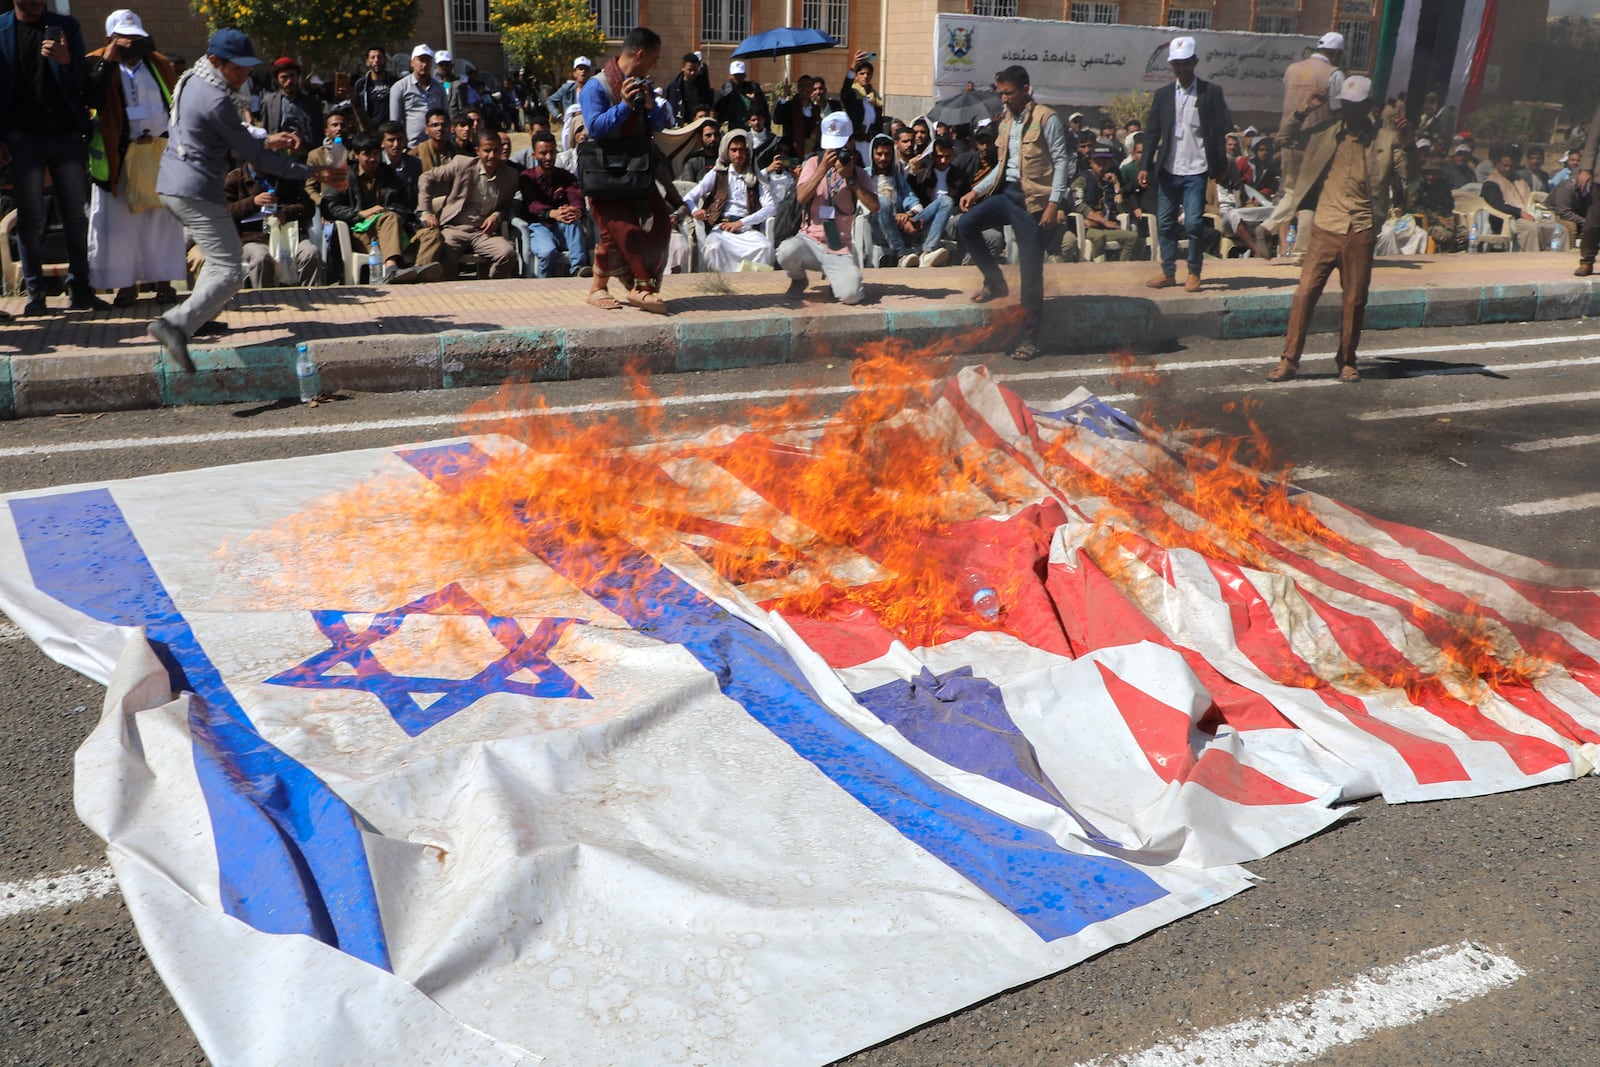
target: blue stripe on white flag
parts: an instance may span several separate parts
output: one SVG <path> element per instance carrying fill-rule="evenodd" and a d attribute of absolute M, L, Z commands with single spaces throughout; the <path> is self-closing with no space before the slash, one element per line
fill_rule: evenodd
<path fill-rule="evenodd" d="M 1007 820 L 924 776 L 835 716 L 814 691 L 797 664 L 776 640 L 732 615 L 649 556 L 639 553 L 611 571 L 592 578 L 583 591 L 640 631 L 666 643 L 679 644 L 716 677 L 721 691 L 857 800 L 907 838 L 973 883 L 1047 941 L 1065 937 L 1166 896 L 1167 891 L 1141 870 L 1120 860 L 1071 852 L 1040 831 Z M 469 443 L 404 451 L 398 455 L 446 490 L 488 463 L 488 456 Z M 597 572 L 578 550 L 538 536 L 540 525 L 561 521 L 529 512 L 525 545 L 559 573 L 575 580 Z"/>
<path fill-rule="evenodd" d="M 362 838 L 349 808 L 310 771 L 261 738 L 164 587 L 120 509 L 107 489 L 12 500 L 10 506 L 35 586 L 72 609 L 116 626 L 141 626 L 172 675 L 174 688 L 191 690 L 190 723 L 197 777 L 209 810 L 217 852 L 221 898 L 227 913 L 264 932 L 312 936 L 368 963 L 390 970 L 388 951 Z"/>

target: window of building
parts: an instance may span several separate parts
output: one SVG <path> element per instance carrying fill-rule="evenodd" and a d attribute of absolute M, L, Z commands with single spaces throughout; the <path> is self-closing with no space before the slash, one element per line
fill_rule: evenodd
<path fill-rule="evenodd" d="M 1344 69 L 1354 71 L 1365 71 L 1369 69 L 1371 57 L 1371 39 L 1372 23 L 1368 21 L 1354 21 L 1340 20 L 1336 26 L 1337 31 L 1345 37 L 1346 45 Z"/>
<path fill-rule="evenodd" d="M 1168 25 L 1174 27 L 1193 30 L 1205 30 L 1212 28 L 1212 10 L 1208 8 L 1189 8 L 1171 7 L 1168 14 Z"/>
<path fill-rule="evenodd" d="M 1018 0 L 974 0 L 973 15 L 1001 17 L 1015 17 L 1018 12 Z"/>
<path fill-rule="evenodd" d="M 1070 21 L 1105 24 L 1117 24 L 1120 20 L 1120 4 L 1105 2 L 1078 2 L 1074 1 L 1070 6 Z"/>
<path fill-rule="evenodd" d="M 589 0 L 591 12 L 595 14 L 602 36 L 609 40 L 619 40 L 639 25 L 639 15 L 638 0 Z"/>
<path fill-rule="evenodd" d="M 1286 15 L 1259 13 L 1255 15 L 1253 26 L 1255 32 L 1262 33 L 1287 34 L 1295 34 L 1299 32 L 1298 27 L 1299 20 L 1297 15 Z"/>
<path fill-rule="evenodd" d="M 701 40 L 708 42 L 739 42 L 749 35 L 751 0 L 702 0 L 702 15 Z"/>
<path fill-rule="evenodd" d="M 802 22 L 805 27 L 819 29 L 843 42 L 848 37 L 849 17 L 849 7 L 848 0 L 803 0 L 802 9 Z"/>
<path fill-rule="evenodd" d="M 481 34 L 490 32 L 488 21 L 488 0 L 451 0 L 452 29 L 454 33 Z"/>

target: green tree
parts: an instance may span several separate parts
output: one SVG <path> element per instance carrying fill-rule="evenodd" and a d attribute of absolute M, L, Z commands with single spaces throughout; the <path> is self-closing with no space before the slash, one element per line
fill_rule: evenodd
<path fill-rule="evenodd" d="M 589 55 L 599 61 L 605 51 L 605 41 L 587 0 L 490 0 L 490 22 L 499 31 L 508 66 L 525 65 L 538 76 L 558 86 L 565 80 L 572 59 L 579 55 Z"/>
<path fill-rule="evenodd" d="M 258 53 L 268 58 L 281 54 L 294 56 L 306 67 L 331 71 L 349 57 L 361 54 L 369 44 L 408 40 L 414 33 L 419 0 L 193 0 L 193 10 L 214 30 L 225 27 L 239 29 L 251 37 Z"/>
<path fill-rule="evenodd" d="M 1102 110 L 1114 120 L 1119 130 L 1125 127 L 1128 121 L 1144 122 L 1153 101 L 1153 93 L 1149 91 L 1134 91 L 1115 96 Z"/>

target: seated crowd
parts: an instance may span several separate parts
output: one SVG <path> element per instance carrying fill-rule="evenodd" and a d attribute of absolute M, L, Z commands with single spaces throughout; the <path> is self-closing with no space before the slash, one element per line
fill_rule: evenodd
<path fill-rule="evenodd" d="M 404 78 L 390 76 L 383 48 L 369 49 L 362 76 L 302 82 L 299 64 L 287 56 L 271 65 L 270 84 L 251 96 L 252 119 L 264 136 L 288 131 L 299 141 L 292 154 L 316 167 L 348 154 L 352 180 L 341 190 L 272 179 L 241 166 L 226 175 L 227 208 L 243 239 L 249 284 L 258 287 L 355 282 L 401 284 L 458 278 L 464 265 L 487 277 L 592 276 L 598 235 L 579 173 L 578 148 L 586 138 L 578 96 L 596 67 L 586 56 L 575 59 L 571 78 L 542 100 L 524 75 L 491 81 L 475 70 L 458 77 L 450 54 L 417 45 Z M 836 93 L 821 79 L 802 74 L 789 94 L 773 100 L 736 60 L 717 89 L 698 53 L 689 53 L 656 100 L 672 119 L 662 174 L 674 225 L 670 271 L 784 270 L 802 287 L 808 270 L 822 272 L 839 301 L 860 300 L 862 269 L 972 263 L 956 225 L 964 199 L 997 164 L 997 115 L 955 127 L 923 115 L 907 123 L 886 115 L 871 61 L 861 53 Z M 1550 174 L 1542 149 L 1496 144 L 1482 154 L 1469 134 L 1447 141 L 1422 138 L 1423 172 L 1390 198 L 1400 206 L 1384 224 L 1379 253 L 1410 254 L 1488 249 L 1532 251 L 1578 245 L 1593 197 L 1590 171 L 1580 171 L 1577 150 L 1560 154 Z M 1155 192 L 1137 183 L 1144 138 L 1139 121 L 1094 123 L 1077 112 L 1068 116 L 1069 173 L 1056 224 L 1043 235 L 1047 262 L 1148 259 L 1155 243 Z M 1204 231 L 1207 254 L 1270 257 L 1291 253 L 1294 227 L 1265 227 L 1285 184 L 1276 140 L 1247 126 L 1226 139 L 1240 179 L 1230 187 L 1211 182 Z M 1016 252 L 1008 231 L 984 230 L 982 261 Z M 528 133 L 530 146 L 512 157 L 509 132 Z M 187 265 L 192 276 L 200 256 L 191 248 Z"/>

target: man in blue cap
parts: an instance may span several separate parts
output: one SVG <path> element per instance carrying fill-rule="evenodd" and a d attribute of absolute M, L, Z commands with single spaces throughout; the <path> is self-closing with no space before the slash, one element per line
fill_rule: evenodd
<path fill-rule="evenodd" d="M 224 188 L 228 152 L 260 173 L 298 182 L 310 177 L 337 189 L 347 183 L 346 167 L 314 167 L 275 154 L 275 148 L 293 148 L 298 140 L 286 131 L 258 139 L 245 124 L 249 99 L 243 91 L 253 67 L 261 63 L 248 37 L 236 29 L 222 29 L 211 35 L 205 54 L 179 80 L 173 92 L 173 114 L 156 190 L 162 202 L 183 224 L 206 259 L 188 299 L 152 322 L 146 331 L 184 372 L 194 372 L 187 344 L 198 328 L 214 317 L 243 284 L 243 251 L 238 231 L 225 203 Z"/>

